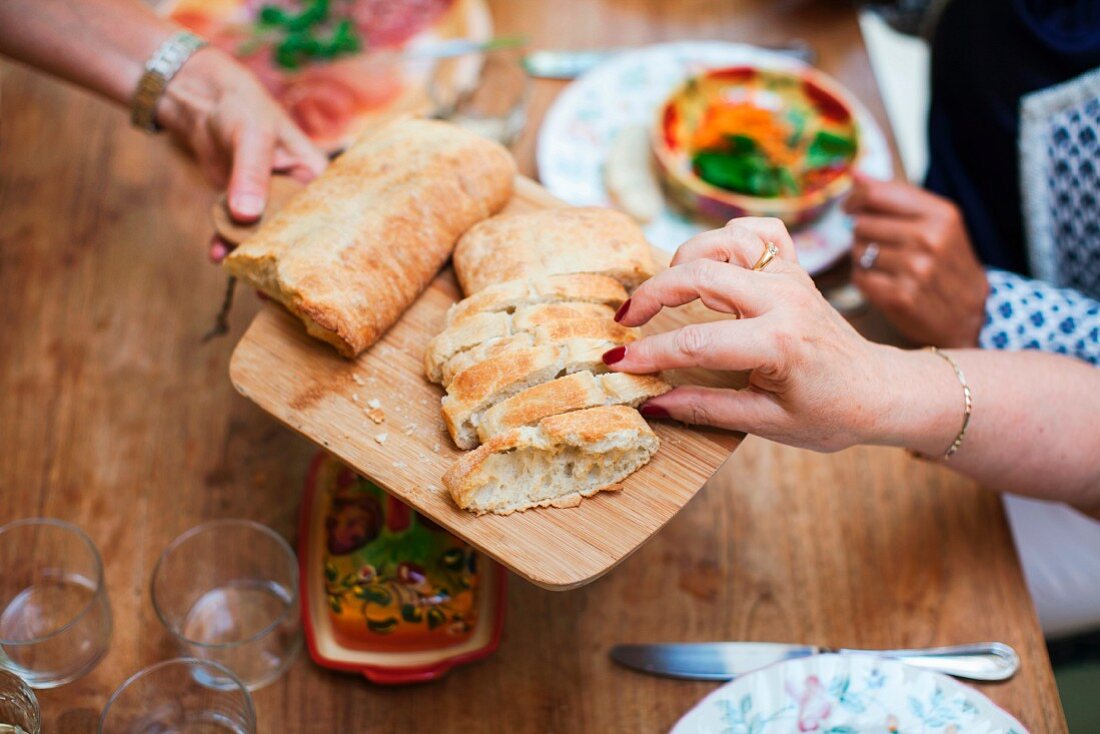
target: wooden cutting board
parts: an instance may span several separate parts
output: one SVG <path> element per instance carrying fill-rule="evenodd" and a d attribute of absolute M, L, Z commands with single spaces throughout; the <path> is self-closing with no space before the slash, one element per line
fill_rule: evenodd
<path fill-rule="evenodd" d="M 529 581 L 548 589 L 563 590 L 586 584 L 614 567 L 673 517 L 706 482 L 739 444 L 741 435 L 662 422 L 652 424 L 662 446 L 652 461 L 625 481 L 623 492 L 604 492 L 571 509 L 537 509 L 505 516 L 487 515 L 479 517 L 458 509 L 442 486 L 441 476 L 462 453 L 452 445 L 439 411 L 442 389 L 423 378 L 423 355 L 429 340 L 443 328 L 445 310 L 461 296 L 452 271 L 447 267 L 380 342 L 351 362 L 339 356 L 332 348 L 307 336 L 299 321 L 271 303 L 258 314 L 233 352 L 229 374 L 238 391 L 293 429 L 323 447 L 390 492 Z M 534 182 L 519 177 L 515 197 L 505 211 L 518 212 L 564 205 Z M 660 314 L 644 331 L 665 331 L 688 322 L 720 318 L 696 303 Z M 670 381 L 733 387 L 743 385 L 743 375 L 686 370 L 668 374 Z M 386 419 L 378 425 L 366 414 L 375 399 Z M 656 250 L 661 263 L 667 263 L 668 255 Z"/>

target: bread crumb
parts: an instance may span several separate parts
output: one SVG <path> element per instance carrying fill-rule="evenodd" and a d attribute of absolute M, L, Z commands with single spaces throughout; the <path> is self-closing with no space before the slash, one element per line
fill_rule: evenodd
<path fill-rule="evenodd" d="M 393 467 L 397 469 L 403 469 L 408 468 L 406 464 L 402 462 L 393 462 Z"/>
<path fill-rule="evenodd" d="M 361 385 L 365 385 L 363 378 L 357 374 L 353 374 L 353 380 L 356 384 Z"/>
<path fill-rule="evenodd" d="M 404 431 L 403 431 L 405 435 L 412 435 L 416 429 L 416 425 L 411 423 L 405 426 Z"/>
<path fill-rule="evenodd" d="M 358 402 L 359 397 L 357 393 L 352 393 L 351 396 L 351 400 L 354 402 Z"/>
<path fill-rule="evenodd" d="M 434 453 L 438 453 L 441 449 L 441 444 L 437 442 L 435 444 L 434 442 L 432 449 Z"/>
<path fill-rule="evenodd" d="M 385 443 L 388 437 L 388 433 L 384 432 L 378 434 L 374 436 L 374 440 L 381 445 Z"/>
<path fill-rule="evenodd" d="M 368 409 L 365 409 L 366 415 L 376 424 L 382 424 L 385 420 L 385 414 L 380 408 L 372 408 Z"/>
<path fill-rule="evenodd" d="M 381 407 L 380 401 L 376 398 L 372 398 L 367 401 L 367 404 L 370 408 L 377 409 Z"/>

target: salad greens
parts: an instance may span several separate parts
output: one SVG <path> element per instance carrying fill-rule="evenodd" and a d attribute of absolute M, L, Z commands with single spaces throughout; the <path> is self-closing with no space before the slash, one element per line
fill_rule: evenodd
<path fill-rule="evenodd" d="M 276 64 L 283 69 L 294 70 L 312 61 L 334 59 L 340 56 L 357 53 L 364 47 L 359 33 L 349 18 L 335 19 L 332 14 L 330 0 L 305 0 L 301 11 L 295 12 L 276 5 L 264 5 L 258 14 L 257 23 L 260 39 L 273 42 L 273 53 Z"/>
<path fill-rule="evenodd" d="M 806 188 L 791 166 L 774 164 L 762 148 L 748 135 L 734 134 L 725 136 L 725 145 L 700 150 L 692 157 L 692 167 L 696 174 L 707 183 L 733 192 L 762 197 L 772 197 L 801 194 Z M 808 174 L 847 163 L 856 151 L 855 141 L 850 138 L 823 130 L 818 130 L 806 149 L 803 167 Z M 805 122 L 799 122 L 789 140 L 792 148 L 799 144 Z"/>

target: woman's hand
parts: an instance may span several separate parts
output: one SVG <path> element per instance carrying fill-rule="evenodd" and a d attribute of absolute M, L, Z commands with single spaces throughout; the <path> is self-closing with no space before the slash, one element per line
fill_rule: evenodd
<path fill-rule="evenodd" d="M 226 187 L 229 210 L 234 218 L 245 223 L 255 221 L 264 212 L 272 170 L 284 171 L 303 181 L 311 180 L 324 169 L 327 160 L 251 73 L 222 51 L 208 46 L 197 52 L 187 61 L 169 84 L 157 107 L 157 121 L 193 154 L 207 177 L 215 186 Z"/>
<path fill-rule="evenodd" d="M 974 254 L 960 213 L 951 202 L 908 183 L 882 181 L 859 176 L 844 208 L 855 218 L 852 281 L 876 307 L 907 337 L 917 342 L 945 347 L 972 347 L 977 345 L 978 335 L 984 320 L 984 307 L 989 288 L 984 270 Z M 869 267 L 864 267 L 865 254 L 872 244 L 878 253 Z"/>
<path fill-rule="evenodd" d="M 748 388 L 735 391 L 684 385 L 641 406 L 643 414 L 744 431 L 788 444 L 822 450 L 836 450 L 859 443 L 887 443 L 900 438 L 892 432 L 899 419 L 932 422 L 931 452 L 951 443 L 954 402 L 946 410 L 948 423 L 940 428 L 945 410 L 930 404 L 899 417 L 899 386 L 905 391 L 928 387 L 950 395 L 951 372 L 926 360 L 939 361 L 935 355 L 905 352 L 866 341 L 827 303 L 804 270 L 798 266 L 790 236 L 779 220 L 749 218 L 732 220 L 726 227 L 694 237 L 679 249 L 670 268 L 642 284 L 616 316 L 626 326 L 642 326 L 665 307 L 674 307 L 698 299 L 711 309 L 741 318 L 689 325 L 670 332 L 649 336 L 604 354 L 604 361 L 615 371 L 649 373 L 675 368 L 698 367 L 720 370 L 751 370 Z M 750 270 L 769 241 L 779 247 L 779 256 L 762 271 Z"/>

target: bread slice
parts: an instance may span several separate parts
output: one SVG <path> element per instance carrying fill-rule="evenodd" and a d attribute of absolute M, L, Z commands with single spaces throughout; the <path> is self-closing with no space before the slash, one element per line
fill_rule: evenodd
<path fill-rule="evenodd" d="M 518 309 L 512 314 L 505 312 L 476 312 L 460 323 L 448 328 L 431 340 L 425 354 L 425 375 L 433 382 L 443 382 L 443 369 L 447 362 L 456 356 L 481 344 L 505 338 L 524 332 L 533 331 L 540 326 L 559 322 L 568 319 L 585 319 L 609 325 L 606 331 L 613 332 L 612 326 L 621 329 L 610 317 L 614 314 L 609 307 L 600 304 L 582 303 L 551 303 L 526 306 Z"/>
<path fill-rule="evenodd" d="M 456 374 L 482 361 L 533 346 L 552 345 L 569 339 L 585 339 L 601 341 L 606 351 L 617 345 L 628 344 L 636 340 L 640 334 L 638 329 L 621 326 L 608 318 L 593 319 L 570 319 L 536 327 L 533 332 L 522 332 L 507 338 L 491 340 L 456 355 L 442 365 L 440 373 L 444 387 L 448 387 Z"/>
<path fill-rule="evenodd" d="M 590 372 L 578 372 L 527 389 L 495 405 L 483 413 L 478 420 L 477 431 L 482 443 L 495 436 L 522 426 L 534 424 L 549 416 L 606 405 L 626 405 L 634 407 L 651 398 L 656 397 L 670 390 L 671 386 L 658 377 L 620 373 L 594 375 Z"/>
<path fill-rule="evenodd" d="M 525 213 L 492 217 L 471 228 L 460 240 L 456 247 L 453 260 L 456 274 L 465 294 L 475 294 L 494 284 L 519 279 L 529 279 L 564 273 L 596 273 L 611 277 L 631 289 L 657 272 L 651 249 L 638 225 L 627 215 L 611 209 L 595 207 L 571 207 L 547 209 Z"/>
<path fill-rule="evenodd" d="M 552 380 L 561 375 L 582 371 L 602 372 L 607 370 L 600 357 L 610 346 L 607 341 L 593 339 L 573 339 L 562 342 L 524 349 L 498 356 L 477 364 L 457 374 L 448 387 L 448 393 L 442 400 L 442 411 L 445 423 L 456 445 L 465 450 L 479 445 L 476 426 L 480 414 L 497 403 L 529 387 Z"/>
<path fill-rule="evenodd" d="M 618 483 L 648 462 L 658 449 L 659 440 L 636 410 L 623 406 L 609 406 L 577 411 L 545 418 L 535 426 L 520 427 L 494 437 L 477 449 L 461 457 L 442 478 L 458 507 L 480 514 L 488 512 L 506 514 L 535 507 L 571 507 L 601 490 L 621 489 Z"/>
<path fill-rule="evenodd" d="M 622 285 L 615 280 L 606 276 L 591 274 L 568 274 L 540 278 L 509 281 L 491 286 L 453 305 L 448 311 L 446 317 L 446 326 L 455 325 L 477 313 L 502 311 L 512 313 L 524 306 L 535 304 L 567 302 L 597 303 L 616 309 L 629 297 Z"/>

